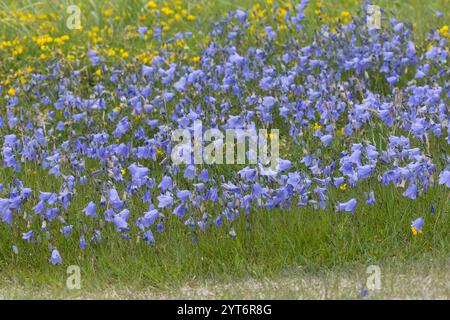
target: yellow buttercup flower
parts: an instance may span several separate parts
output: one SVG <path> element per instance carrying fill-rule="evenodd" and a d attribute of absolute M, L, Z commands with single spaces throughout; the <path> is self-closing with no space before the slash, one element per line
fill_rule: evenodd
<path fill-rule="evenodd" d="M 174 13 L 175 12 L 171 9 L 167 7 L 163 7 L 161 10 L 161 12 L 162 12 L 167 15 L 173 15 Z"/>
<path fill-rule="evenodd" d="M 278 17 L 280 18 L 284 18 L 286 16 L 287 10 L 283 8 L 279 7 L 281 8 L 278 8 Z"/>
<path fill-rule="evenodd" d="M 110 17 L 112 14 L 112 10 L 108 8 L 109 9 L 105 9 L 104 12 L 105 17 Z"/>
<path fill-rule="evenodd" d="M 14 88 L 11 88 L 7 91 L 8 95 L 13 96 L 15 96 L 16 92 Z"/>
<path fill-rule="evenodd" d="M 196 19 L 196 17 L 194 15 L 190 14 L 187 16 L 187 20 L 190 21 L 195 21 Z"/>
<path fill-rule="evenodd" d="M 348 24 L 351 20 L 351 14 L 347 11 L 343 11 L 342 13 L 341 11 L 342 24 Z"/>

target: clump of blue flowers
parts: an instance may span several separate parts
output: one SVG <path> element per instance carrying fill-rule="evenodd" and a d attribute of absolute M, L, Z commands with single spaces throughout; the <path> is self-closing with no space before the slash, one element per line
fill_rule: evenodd
<path fill-rule="evenodd" d="M 46 74 L 34 74 L 30 82 L 20 88 L 20 94 L 0 100 L 1 164 L 10 177 L 0 183 L 0 219 L 13 230 L 20 229 L 21 240 L 31 245 L 52 244 L 48 259 L 52 265 L 63 264 L 65 252 L 56 250 L 57 233 L 65 239 L 78 239 L 80 251 L 104 241 L 103 233 L 106 227 L 114 230 L 123 241 L 138 238 L 148 245 L 156 244 L 168 219 L 180 219 L 193 234 L 221 226 L 232 239 L 238 237 L 233 226 L 236 219 L 265 209 L 307 207 L 317 210 L 331 208 L 340 214 L 356 214 L 365 207 L 381 201 L 372 188 L 367 189 L 363 200 L 353 198 L 337 199 L 330 196 L 331 190 L 343 190 L 372 183 L 399 188 L 403 196 L 413 201 L 438 184 L 450 188 L 450 157 L 439 159 L 431 158 L 432 138 L 448 148 L 450 141 L 449 87 L 448 40 L 437 33 L 428 35 L 434 46 L 421 51 L 413 40 L 411 25 L 392 20 L 380 30 L 368 29 L 362 16 L 332 32 L 325 23 L 311 40 L 305 41 L 297 31 L 303 29 L 303 11 L 305 6 L 303 2 L 286 15 L 287 28 L 282 37 L 276 25 L 266 26 L 253 46 L 244 46 L 242 40 L 252 36 L 246 23 L 249 13 L 238 9 L 212 25 L 209 43 L 202 49 L 200 63 L 196 67 L 183 60 L 170 62 L 163 45 L 192 34 L 167 39 L 154 32 L 161 45 L 160 54 L 147 65 L 108 65 L 96 50 L 87 52 L 90 63 L 103 71 L 104 76 L 88 84 L 81 69 L 66 73 L 61 62 L 53 61 Z M 283 128 L 281 138 L 280 171 L 269 171 L 260 164 L 216 165 L 176 164 L 169 159 L 172 151 L 171 134 L 176 129 L 196 130 L 194 122 L 202 120 L 204 128 L 247 130 L 259 128 Z M 27 188 L 28 168 L 36 168 L 40 178 L 58 182 L 47 190 Z M 411 224 L 414 234 L 421 233 L 424 220 L 420 217 Z M 140 203 L 142 211 L 129 206 L 131 200 Z M 149 28 L 139 27 L 138 32 L 144 36 Z M 373 134 L 381 135 L 383 143 L 378 143 Z M 86 197 L 86 189 L 96 191 Z"/>

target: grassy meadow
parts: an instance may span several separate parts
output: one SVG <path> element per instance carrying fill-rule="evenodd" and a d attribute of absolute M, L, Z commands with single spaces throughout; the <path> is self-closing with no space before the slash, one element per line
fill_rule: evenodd
<path fill-rule="evenodd" d="M 361 141 L 369 142 L 380 150 L 387 147 L 390 135 L 411 137 L 411 148 L 421 148 L 437 167 L 431 178 L 435 184 L 414 200 L 404 196 L 405 188 L 381 183 L 381 176 L 392 164 L 378 165 L 367 179 L 327 190 L 328 206 L 301 206 L 266 208 L 250 204 L 250 214 L 242 214 L 232 223 L 226 220 L 222 228 L 211 227 L 204 230 L 186 227 L 186 221 L 173 216 L 170 210 L 164 212 L 164 232 L 155 232 L 155 244 L 147 245 L 139 234 L 132 232 L 126 241 L 113 224 L 91 219 L 82 212 L 90 201 L 99 200 L 103 196 L 107 174 L 103 173 L 75 187 L 73 202 L 61 212 L 64 222 L 47 223 L 48 238 L 42 230 L 38 246 L 23 239 L 23 233 L 32 228 L 37 236 L 43 220 L 16 218 L 32 214 L 41 192 L 61 192 L 66 181 L 63 176 L 50 175 L 40 160 L 23 160 L 20 172 L 4 165 L 0 171 L 1 198 L 8 197 L 7 187 L 18 179 L 33 192 L 11 224 L 0 222 L 0 298 L 288 298 L 330 298 L 361 299 L 361 291 L 366 285 L 366 268 L 371 265 L 381 266 L 382 290 L 368 293 L 368 298 L 450 298 L 450 220 L 449 189 L 443 184 L 438 184 L 438 174 L 448 166 L 449 146 L 444 136 L 432 136 L 424 143 L 400 127 L 390 128 L 375 120 L 346 137 L 338 136 L 325 148 L 320 148 L 321 165 L 338 161 L 342 151 Z M 143 120 L 122 107 L 123 102 L 114 95 L 116 84 L 106 82 L 112 71 L 91 64 L 89 53 L 93 48 L 102 57 L 104 66 L 120 65 L 121 70 L 139 73 L 142 65 L 150 65 L 163 49 L 175 53 L 166 64 L 179 63 L 199 67 L 214 24 L 231 10 L 241 9 L 255 12 L 255 31 L 267 24 L 283 24 L 283 14 L 296 5 L 296 1 L 217 0 L 115 1 L 14 1 L 0 1 L 0 85 L 4 90 L 0 95 L 0 114 L 6 122 L 10 97 L 20 97 L 20 103 L 15 106 L 20 125 L 28 118 L 38 126 L 42 122 L 48 142 L 46 157 L 68 139 L 94 132 L 114 130 L 107 113 L 116 107 L 129 116 L 134 129 Z M 429 46 L 427 35 L 450 23 L 449 0 L 372 1 L 383 9 L 382 29 L 391 18 L 412 23 L 412 37 L 418 51 L 426 51 Z M 79 97 L 96 99 L 94 85 L 102 82 L 109 95 L 107 111 L 93 111 L 91 122 L 68 122 L 67 131 L 52 130 L 57 121 L 64 118 L 63 111 L 55 111 L 54 119 L 47 118 L 57 98 L 56 90 L 62 77 L 69 77 L 76 69 L 80 74 L 77 85 L 65 83 Z M 337 28 L 362 12 L 363 1 L 354 0 L 309 1 L 304 12 L 304 28 L 298 35 L 300 43 L 308 43 L 326 22 Z M 313 130 L 306 130 L 301 137 L 306 141 L 302 149 L 292 141 L 289 126 L 281 116 L 274 116 L 272 127 L 279 128 L 281 144 L 280 157 L 291 160 L 298 171 L 308 170 L 301 161 L 307 148 L 313 149 L 318 143 Z M 46 79 L 47 86 L 39 87 L 53 102 L 38 112 L 32 92 L 26 89 L 35 74 L 46 74 L 59 67 L 60 76 Z M 179 32 L 193 32 L 192 37 L 170 43 L 167 48 L 148 33 L 142 36 L 137 32 L 138 26 L 162 26 L 164 40 L 174 36 Z M 130 213 L 130 221 L 134 221 L 148 209 L 142 199 L 144 192 L 139 189 L 136 196 L 128 196 L 125 201 Z M 162 150 L 154 160 L 142 161 L 158 184 L 167 173 Z M 217 165 L 209 168 L 209 177 L 234 179 L 243 165 Z M 82 287 L 79 291 L 66 289 L 67 269 L 70 265 L 80 266 Z M 71 31 L 66 25 L 69 14 L 66 9 L 74 3 L 81 9 L 81 29 Z M 79 236 L 90 234 L 101 227 L 101 241 L 80 250 Z M 382 95 L 392 89 L 382 76 L 374 72 L 371 90 Z M 248 36 L 236 42 L 241 53 L 253 46 L 262 46 L 260 38 Z M 336 211 L 336 205 L 351 198 L 359 202 L 354 213 Z M 88 173 L 101 169 L 96 159 L 86 157 L 82 162 Z M 50 249 L 56 246 L 64 261 L 55 265 L 49 264 Z M 183 178 L 183 173 L 171 173 L 179 188 L 189 189 L 191 183 Z M 19 136 L 27 132 L 22 127 L 13 129 L 6 126 L 0 127 L 0 139 L 14 131 Z M 59 163 L 62 173 L 76 175 L 76 170 L 64 157 Z M 174 103 L 166 107 L 169 111 L 156 116 L 162 123 L 170 123 L 169 115 L 177 111 Z M 418 235 L 411 231 L 411 222 L 425 216 L 425 222 Z M 284 39 L 281 31 L 277 42 L 272 43 L 274 55 L 284 50 Z M 74 226 L 72 237 L 67 237 L 60 230 L 63 224 Z M 375 205 L 363 205 L 370 190 L 375 193 Z M 219 205 L 207 202 L 204 210 L 214 215 Z M 132 179 L 125 159 L 122 174 L 126 182 Z M 129 131 L 116 140 L 134 141 L 134 132 Z M 115 184 L 121 198 L 128 185 L 123 182 Z M 239 113 L 240 103 L 230 97 L 232 112 Z M 415 74 L 410 72 L 398 83 L 405 86 Z M 437 81 L 443 87 L 449 84 L 448 65 L 446 76 Z M 244 95 L 258 93 L 257 82 Z M 200 104 L 194 91 L 184 93 Z M 226 93 L 217 93 L 216 99 L 226 99 Z M 5 157 L 0 155 L 0 164 L 6 163 Z M 154 128 L 146 133 L 156 136 Z"/>

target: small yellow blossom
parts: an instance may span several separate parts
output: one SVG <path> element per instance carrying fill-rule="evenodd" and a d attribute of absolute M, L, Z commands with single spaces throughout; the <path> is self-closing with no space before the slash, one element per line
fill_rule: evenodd
<path fill-rule="evenodd" d="M 439 32 L 439 33 L 442 37 L 446 37 L 449 36 L 449 27 L 448 25 L 444 25 L 444 26 L 440 28 L 438 32 Z"/>
<path fill-rule="evenodd" d="M 104 12 L 104 16 L 106 17 L 110 17 L 112 14 L 112 10 L 108 8 L 109 9 L 105 9 Z"/>
<path fill-rule="evenodd" d="M 343 11 L 341 12 L 342 24 L 348 24 L 351 20 L 351 14 L 347 11 Z"/>
<path fill-rule="evenodd" d="M 190 14 L 187 16 L 187 20 L 190 21 L 195 21 L 196 19 L 196 17 L 194 15 Z"/>
<path fill-rule="evenodd" d="M 154 9 L 158 8 L 157 7 L 157 4 L 153 1 L 149 1 L 147 4 L 149 8 Z"/>
<path fill-rule="evenodd" d="M 163 14 L 170 16 L 168 15 L 173 15 L 174 13 L 175 12 L 171 9 L 167 7 L 163 7 L 162 9 L 161 7 L 161 12 L 165 13 Z"/>

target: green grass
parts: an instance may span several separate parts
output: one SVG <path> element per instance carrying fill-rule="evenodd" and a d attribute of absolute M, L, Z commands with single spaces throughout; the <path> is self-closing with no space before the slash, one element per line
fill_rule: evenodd
<path fill-rule="evenodd" d="M 180 297 L 184 294 L 180 289 L 189 284 L 200 289 L 206 282 L 220 288 L 225 284 L 247 279 L 260 283 L 268 279 L 274 279 L 282 286 L 293 279 L 318 279 L 324 274 L 333 275 L 352 270 L 362 270 L 371 264 L 386 265 L 392 278 L 411 267 L 411 277 L 419 278 L 426 261 L 439 261 L 432 267 L 448 271 L 448 254 L 450 250 L 449 225 L 449 192 L 444 186 L 435 187 L 415 201 L 403 198 L 402 189 L 382 186 L 374 179 L 356 188 L 345 191 L 334 191 L 328 196 L 335 201 L 357 197 L 359 205 L 355 214 L 336 213 L 330 205 L 327 210 L 296 208 L 289 210 L 274 210 L 270 212 L 253 208 L 251 215 L 240 217 L 234 227 L 238 236 L 235 240 L 228 236 L 228 228 L 211 228 L 204 232 L 191 232 L 175 217 L 166 220 L 164 233 L 158 234 L 155 246 L 148 246 L 134 238 L 129 241 L 121 240 L 111 227 L 105 228 L 102 235 L 103 241 L 98 245 L 89 245 L 85 251 L 79 250 L 77 233 L 68 240 L 60 238 L 53 242 L 63 256 L 64 266 L 50 266 L 46 239 L 41 246 L 33 246 L 22 240 L 20 232 L 0 223 L 0 297 L 28 297 L 32 294 L 61 297 L 72 296 L 65 289 L 67 265 L 80 265 L 83 287 L 80 296 L 115 296 L 102 290 L 116 290 L 124 296 L 129 297 L 124 291 L 133 290 L 137 295 L 148 290 L 157 292 L 156 296 Z M 116 1 L 106 5 L 106 1 L 80 1 L 84 10 L 83 23 L 86 30 L 93 26 L 111 25 L 114 31 L 103 45 L 110 47 L 122 47 L 137 51 L 146 49 L 143 42 L 135 38 L 127 38 L 128 30 L 139 26 L 136 20 L 145 1 Z M 439 10 L 447 14 L 449 0 L 431 1 L 373 1 L 385 8 L 388 16 L 415 21 L 419 39 L 440 25 L 434 17 L 434 11 Z M 51 1 L 5 1 L 0 3 L 0 11 L 17 10 L 31 10 L 36 13 L 58 13 L 55 23 L 57 36 L 66 33 L 64 15 L 58 14 L 70 1 L 62 2 L 62 7 Z M 222 15 L 225 11 L 239 7 L 249 8 L 257 1 L 214 1 L 198 0 L 191 2 L 189 10 L 202 21 Z M 77 198 L 65 214 L 68 223 L 77 224 L 88 220 L 81 211 L 94 195 L 99 198 L 100 190 L 92 183 L 77 190 Z M 44 170 L 29 164 L 19 176 L 26 186 L 35 190 L 50 191 L 62 181 L 43 178 Z M 22 68 L 35 60 L 38 67 L 39 49 L 28 47 L 25 55 L 18 59 L 6 58 L 0 69 L 5 73 L 12 69 Z M 323 1 L 328 14 L 334 16 L 345 10 L 355 13 L 359 10 L 353 1 Z M 35 32 L 33 25 L 17 26 L 3 19 L 0 25 L 0 34 L 7 35 L 17 31 L 19 35 L 32 36 Z M 441 141 L 432 141 L 433 160 L 442 168 L 449 148 Z M 424 234 L 413 237 L 410 230 L 411 221 L 421 216 L 425 217 Z M 255 292 L 251 288 L 238 292 L 225 289 L 218 297 L 252 297 Z M 70 44 L 83 49 L 90 45 L 83 34 L 73 33 Z M 121 20 L 115 24 L 100 15 L 106 7 L 121 15 Z M 374 188 L 377 200 L 373 207 L 364 206 L 364 193 Z M 129 205 L 133 218 L 146 210 L 138 201 L 131 199 Z M 317 28 L 318 22 L 312 15 L 313 8 L 309 8 L 307 33 Z M 0 182 L 5 183 L 14 175 L 8 170 L 1 170 Z M 336 297 L 356 297 L 358 288 L 342 294 L 336 289 Z M 174 30 L 192 30 L 196 25 L 181 22 Z M 280 297 L 297 297 L 287 284 Z M 392 295 L 408 296 L 408 292 L 391 290 Z M 343 145 L 335 145 L 327 158 L 332 159 L 332 151 L 342 150 Z M 362 275 L 356 278 L 349 276 L 353 283 L 361 284 Z M 448 287 L 444 287 L 437 296 L 448 295 Z M 12 245 L 18 245 L 19 255 L 13 255 Z M 445 273 L 436 271 L 436 279 L 444 279 Z M 432 203 L 436 209 L 435 215 L 428 214 Z M 200 22 L 199 27 L 206 32 L 208 24 Z M 294 155 L 295 151 L 287 149 L 282 151 Z M 385 143 L 381 139 L 374 144 L 379 145 Z M 374 137 L 368 132 L 368 140 Z"/>

